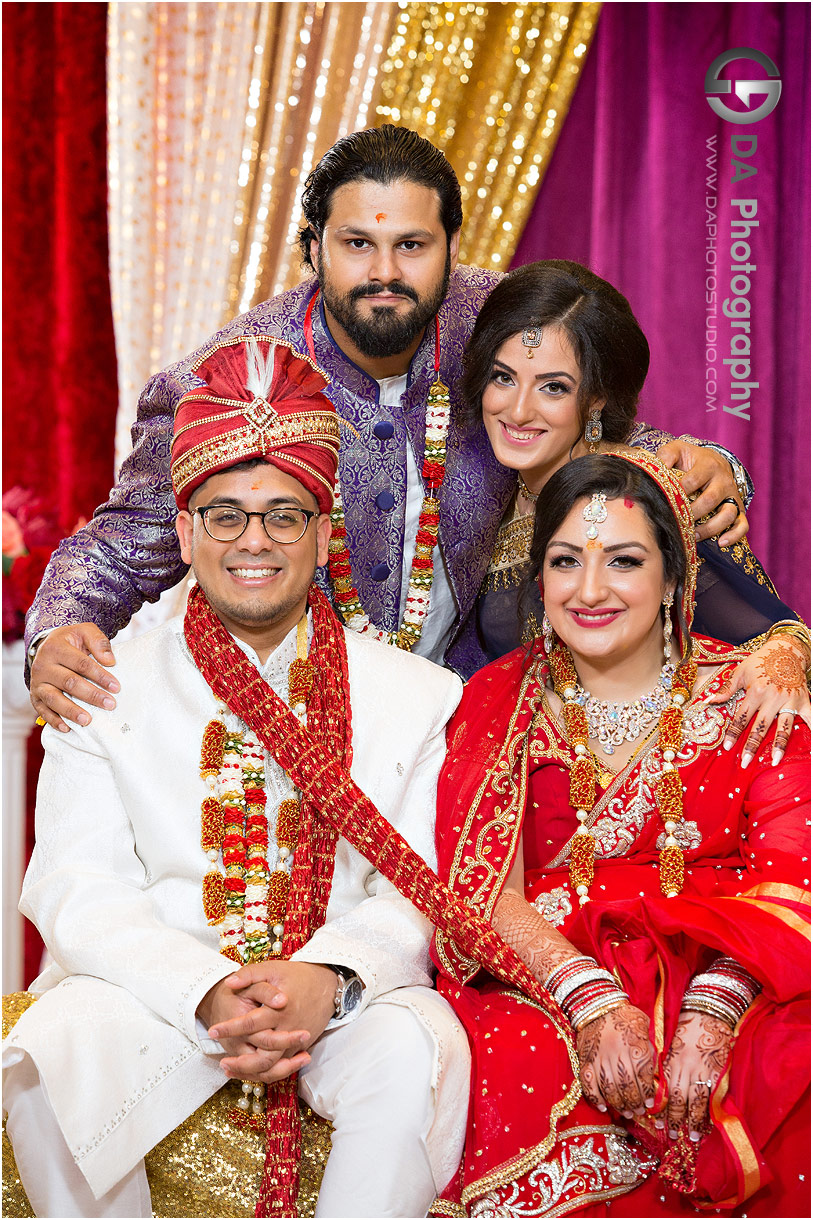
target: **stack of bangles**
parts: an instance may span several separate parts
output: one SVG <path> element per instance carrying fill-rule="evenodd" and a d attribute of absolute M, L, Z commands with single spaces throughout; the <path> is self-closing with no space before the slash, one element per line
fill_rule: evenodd
<path fill-rule="evenodd" d="M 712 964 L 708 972 L 695 975 L 687 989 L 681 1005 L 682 1010 L 702 1013 L 721 1019 L 733 1030 L 761 989 L 760 984 L 732 958 L 722 956 Z"/>
<path fill-rule="evenodd" d="M 589 1023 L 628 1002 L 629 997 L 620 987 L 610 972 L 601 968 L 593 957 L 580 956 L 568 960 L 554 969 L 545 981 L 544 986 L 564 1012 L 574 1030 L 578 1032 Z"/>

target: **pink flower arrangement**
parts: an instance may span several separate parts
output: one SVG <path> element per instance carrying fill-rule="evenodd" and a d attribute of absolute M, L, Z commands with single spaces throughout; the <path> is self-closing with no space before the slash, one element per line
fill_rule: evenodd
<path fill-rule="evenodd" d="M 55 513 L 48 508 L 44 500 L 30 489 L 16 486 L 2 496 L 2 565 L 3 581 L 2 632 L 4 642 L 10 642 L 23 637 L 26 613 L 33 601 L 54 548 L 65 535 Z M 84 522 L 80 521 L 74 529 L 79 529 Z"/>

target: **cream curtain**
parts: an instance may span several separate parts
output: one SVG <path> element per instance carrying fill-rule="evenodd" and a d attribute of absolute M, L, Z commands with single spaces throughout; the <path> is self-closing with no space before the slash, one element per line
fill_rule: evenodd
<path fill-rule="evenodd" d="M 295 245 L 302 182 L 315 161 L 342 133 L 369 125 L 376 74 L 397 10 L 395 4 L 247 3 L 114 3 L 109 6 L 108 86 L 111 283 L 119 369 L 119 403 L 116 455 L 117 466 L 128 453 L 138 393 L 150 375 L 195 348 L 228 317 L 302 277 Z"/>

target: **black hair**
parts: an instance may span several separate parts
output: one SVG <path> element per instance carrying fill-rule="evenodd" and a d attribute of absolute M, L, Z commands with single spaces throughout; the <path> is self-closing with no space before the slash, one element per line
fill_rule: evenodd
<path fill-rule="evenodd" d="M 455 172 L 443 153 L 427 140 L 408 128 L 385 125 L 349 134 L 338 141 L 323 156 L 306 180 L 302 201 L 307 226 L 298 234 L 303 262 L 313 268 L 310 250 L 313 239 L 320 240 L 329 215 L 332 196 L 339 187 L 356 180 L 365 179 L 385 184 L 404 179 L 436 191 L 440 202 L 440 218 L 447 236 L 447 246 L 462 223 L 462 208 L 460 188 Z"/>
<path fill-rule="evenodd" d="M 606 400 L 601 416 L 604 439 L 617 442 L 627 440 L 635 418 L 638 397 L 649 367 L 649 345 L 625 297 L 607 282 L 577 262 L 565 260 L 547 260 L 528 264 L 512 271 L 496 285 L 480 311 L 465 352 L 461 389 L 468 422 L 474 428 L 482 423 L 482 397 L 492 375 L 495 355 L 505 341 L 528 328 L 562 327 L 570 340 L 582 375 L 578 399 L 583 429 L 592 401 Z"/>
<path fill-rule="evenodd" d="M 532 592 L 543 566 L 546 550 L 557 530 L 579 500 L 603 493 L 610 500 L 629 498 L 642 507 L 652 528 L 662 557 L 664 580 L 675 583 L 673 621 L 680 632 L 685 658 L 690 648 L 689 631 L 682 606 L 682 597 L 687 575 L 687 561 L 679 525 L 670 505 L 657 483 L 647 472 L 621 458 L 610 455 L 595 454 L 578 458 L 560 468 L 551 476 L 538 500 L 527 572 L 520 595 L 520 604 L 524 612 L 530 605 Z"/>

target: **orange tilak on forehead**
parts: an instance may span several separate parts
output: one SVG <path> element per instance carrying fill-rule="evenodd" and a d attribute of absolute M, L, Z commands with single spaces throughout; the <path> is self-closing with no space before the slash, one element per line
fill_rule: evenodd
<path fill-rule="evenodd" d="M 590 539 L 586 544 L 585 549 L 588 551 L 603 550 L 603 543 L 599 540 L 594 540 Z"/>
<path fill-rule="evenodd" d="M 382 212 L 383 213 L 377 213 L 375 217 L 376 221 L 380 224 L 382 220 L 386 219 L 386 214 Z"/>

